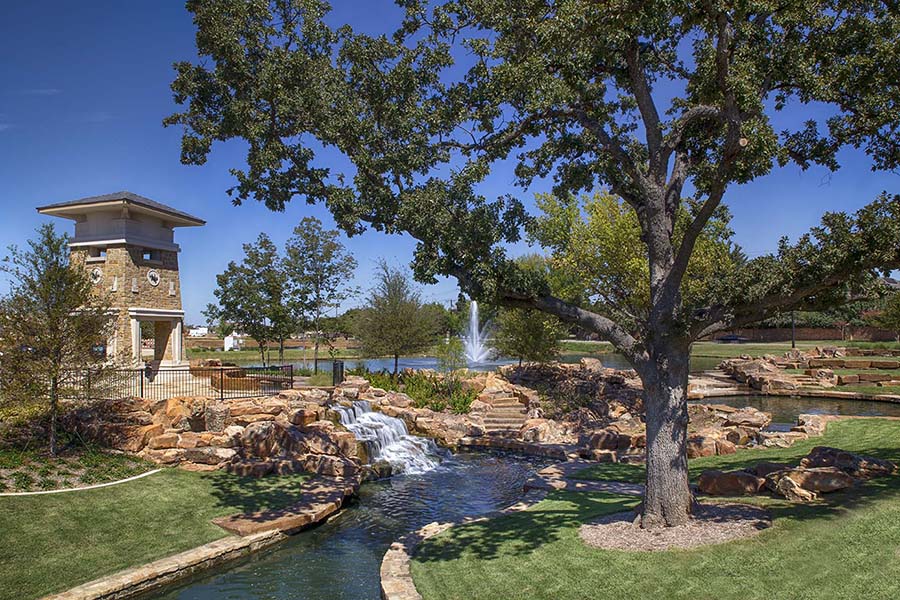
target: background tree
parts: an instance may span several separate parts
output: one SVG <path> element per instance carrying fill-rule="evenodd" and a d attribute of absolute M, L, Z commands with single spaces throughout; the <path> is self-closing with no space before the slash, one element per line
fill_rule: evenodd
<path fill-rule="evenodd" d="M 898 342 L 900 342 L 900 292 L 893 292 L 884 299 L 880 310 L 873 312 L 869 320 L 873 325 L 893 332 Z"/>
<path fill-rule="evenodd" d="M 214 293 L 218 301 L 218 307 L 206 316 L 231 325 L 239 331 L 248 335 L 256 342 L 262 363 L 267 363 L 267 346 L 273 341 L 279 343 L 279 356 L 283 359 L 283 342 L 296 328 L 295 316 L 289 307 L 288 284 L 283 263 L 276 247 L 265 233 L 261 233 L 255 243 L 242 245 L 245 255 L 241 263 L 230 262 L 225 271 L 216 277 L 217 287 Z"/>
<path fill-rule="evenodd" d="M 560 337 L 565 334 L 564 328 L 557 318 L 546 313 L 532 309 L 507 308 L 501 309 L 494 321 L 494 336 L 492 345 L 499 355 L 518 359 L 520 367 L 523 361 L 546 362 L 555 359 L 561 350 Z"/>
<path fill-rule="evenodd" d="M 439 334 L 438 325 L 434 320 L 434 312 L 424 308 L 418 292 L 414 290 L 408 277 L 403 272 L 391 268 L 383 261 L 379 264 L 376 276 L 376 284 L 369 301 L 357 318 L 356 336 L 360 343 L 362 355 L 371 357 L 390 356 L 394 359 L 394 376 L 398 373 L 399 357 L 429 349 L 436 341 Z"/>
<path fill-rule="evenodd" d="M 99 390 L 115 357 L 107 357 L 103 349 L 114 332 L 116 317 L 106 297 L 98 293 L 83 265 L 71 264 L 68 236 L 57 235 L 52 225 L 43 225 L 37 232 L 37 237 L 29 242 L 26 251 L 13 247 L 0 268 L 11 277 L 11 290 L 0 302 L 0 376 L 3 398 L 8 401 L 29 402 L 38 399 L 47 404 L 49 421 L 49 452 L 55 456 L 58 449 L 58 417 L 61 398 L 82 398 L 88 376 Z"/>
<path fill-rule="evenodd" d="M 686 273 L 699 241 L 732 185 L 744 184 L 788 163 L 838 169 L 838 152 L 847 145 L 865 150 L 878 170 L 899 166 L 900 18 L 894 4 L 878 0 L 802 2 L 612 2 L 599 7 L 588 0 L 507 2 L 500 0 L 404 1 L 405 16 L 393 35 L 374 37 L 326 24 L 327 3 L 314 0 L 237 2 L 191 1 L 202 64 L 179 63 L 173 88 L 176 102 L 189 105 L 165 123 L 183 126 L 182 162 L 202 165 L 215 141 L 247 140 L 247 169 L 235 170 L 234 201 L 256 198 L 277 211 L 295 196 L 327 204 L 340 226 L 351 233 L 368 225 L 386 232 L 406 231 L 419 240 L 413 267 L 417 280 L 433 283 L 439 274 L 454 276 L 470 297 L 548 312 L 608 340 L 631 362 L 643 382 L 647 425 L 647 483 L 641 522 L 644 527 L 684 524 L 692 507 L 686 459 L 688 364 L 692 341 L 722 330 L 744 326 L 792 309 L 822 309 L 865 291 L 878 270 L 900 266 L 900 199 L 886 193 L 854 215 L 830 213 L 809 234 L 739 268 L 706 307 L 685 306 Z M 555 295 L 546 281 L 523 272 L 505 255 L 504 244 L 517 242 L 530 219 L 521 202 L 510 194 L 490 201 L 477 191 L 493 165 L 512 160 L 520 187 L 551 177 L 557 198 L 604 186 L 635 214 L 641 233 L 636 255 L 646 266 L 644 311 L 622 319 Z M 318 158 L 321 145 L 342 153 L 354 166 L 345 173 L 333 171 L 334 157 Z M 810 102 L 826 106 L 819 121 L 802 107 Z M 802 120 L 774 115 L 791 105 L 803 113 Z"/>
<path fill-rule="evenodd" d="M 327 322 L 322 320 L 329 309 L 335 308 L 357 291 L 350 283 L 358 263 L 340 242 L 340 233 L 336 230 L 325 230 L 320 221 L 314 217 L 306 217 L 300 222 L 286 246 L 286 268 L 298 303 L 307 305 L 314 332 L 314 372 L 318 372 L 318 360 L 322 327 Z"/>

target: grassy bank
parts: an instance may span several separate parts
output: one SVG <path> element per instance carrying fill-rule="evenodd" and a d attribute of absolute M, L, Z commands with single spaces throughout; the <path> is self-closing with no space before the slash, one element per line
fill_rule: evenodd
<path fill-rule="evenodd" d="M 151 470 L 156 466 L 132 455 L 103 452 L 93 447 L 76 446 L 65 448 L 55 457 L 50 456 L 44 448 L 0 448 L 0 492 L 21 492 L 72 488 L 85 486 L 123 479 Z"/>
<path fill-rule="evenodd" d="M 285 506 L 296 501 L 296 493 L 307 476 L 301 475 L 255 479 L 235 477 L 222 472 L 195 473 L 174 469 L 167 469 L 159 473 L 131 482 L 99 489 L 48 495 L 0 498 L 0 598 L 35 598 L 65 589 L 114 572 L 165 557 L 224 537 L 226 532 L 209 522 L 213 518 L 238 512 Z"/>
<path fill-rule="evenodd" d="M 831 446 L 900 462 L 900 421 L 877 419 L 849 419 L 830 423 L 824 435 L 797 442 L 789 448 L 761 448 L 740 450 L 734 454 L 705 457 L 689 460 L 689 469 L 692 480 L 696 480 L 702 471 L 709 469 L 730 470 L 741 469 L 763 461 L 796 463 L 815 446 Z M 624 481 L 641 484 L 645 479 L 643 466 L 613 463 L 598 463 L 579 472 L 577 476 L 582 479 Z"/>
<path fill-rule="evenodd" d="M 900 476 L 875 480 L 858 488 L 824 496 L 825 501 L 811 506 L 795 505 L 771 497 L 751 500 L 770 509 L 774 525 L 751 539 L 691 550 L 645 553 L 599 550 L 586 546 L 577 535 L 579 526 L 595 517 L 632 508 L 638 499 L 599 494 L 557 492 L 528 511 L 454 528 L 424 543 L 413 560 L 412 573 L 418 589 L 426 600 L 476 599 L 617 599 L 621 598 L 728 599 L 896 598 L 900 589 L 900 561 L 896 561 L 900 537 Z M 825 439 L 817 438 L 817 443 L 840 444 L 849 449 L 892 458 L 900 458 L 900 423 L 873 420 L 837 424 Z M 806 445 L 778 451 L 745 451 L 746 458 L 719 457 L 735 461 L 771 459 L 790 460 Z"/>

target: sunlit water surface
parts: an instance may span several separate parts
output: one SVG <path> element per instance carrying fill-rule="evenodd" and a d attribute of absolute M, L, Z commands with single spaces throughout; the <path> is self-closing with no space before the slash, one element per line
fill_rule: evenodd
<path fill-rule="evenodd" d="M 434 470 L 418 475 L 405 475 L 361 486 L 358 501 L 322 525 L 298 534 L 284 543 L 253 556 L 229 570 L 209 575 L 158 597 L 169 600 L 208 599 L 374 600 L 380 597 L 379 574 L 381 559 L 391 543 L 404 534 L 434 521 L 452 521 L 467 516 L 479 515 L 511 505 L 521 498 L 523 485 L 528 476 L 549 461 L 480 453 L 463 453 L 451 457 Z"/>

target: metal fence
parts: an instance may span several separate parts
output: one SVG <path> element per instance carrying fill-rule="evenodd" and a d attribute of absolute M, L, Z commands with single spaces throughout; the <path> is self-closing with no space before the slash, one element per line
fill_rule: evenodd
<path fill-rule="evenodd" d="M 262 367 L 192 367 L 188 369 L 170 368 L 119 369 L 105 370 L 101 376 L 89 371 L 80 372 L 73 379 L 71 395 L 80 399 L 119 399 L 131 397 L 139 397 L 154 401 L 180 396 L 203 396 L 224 399 L 250 398 L 275 394 L 282 390 L 292 388 L 294 379 L 293 365 Z"/>

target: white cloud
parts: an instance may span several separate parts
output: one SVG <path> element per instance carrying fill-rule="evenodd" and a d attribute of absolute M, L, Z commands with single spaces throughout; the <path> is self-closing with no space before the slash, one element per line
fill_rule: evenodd
<path fill-rule="evenodd" d="M 63 90 L 56 88 L 28 88 L 19 90 L 18 89 L 18 93 L 22 95 L 43 96 L 48 96 L 60 94 Z"/>
<path fill-rule="evenodd" d="M 94 111 L 82 114 L 79 120 L 86 123 L 100 123 L 112 120 L 116 117 L 110 113 L 105 111 Z"/>

